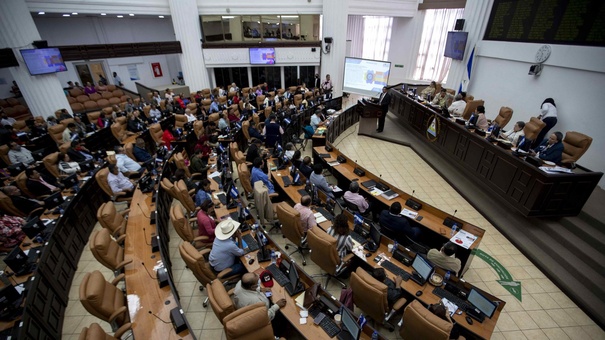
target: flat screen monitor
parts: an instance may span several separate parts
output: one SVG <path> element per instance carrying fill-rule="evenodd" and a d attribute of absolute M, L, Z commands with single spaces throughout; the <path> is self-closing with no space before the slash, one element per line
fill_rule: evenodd
<path fill-rule="evenodd" d="M 372 60 L 346 57 L 345 60 L 343 91 L 374 97 L 379 97 L 382 92 L 382 88 L 388 84 L 390 72 L 391 63 L 387 61 Z"/>
<path fill-rule="evenodd" d="M 299 275 L 298 273 L 295 265 L 291 264 L 290 266 L 289 273 L 289 280 L 291 284 L 293 289 L 295 289 L 298 287 L 299 279 Z"/>
<path fill-rule="evenodd" d="M 448 34 L 445 47 L 444 56 L 451 58 L 455 60 L 463 60 L 466 45 L 468 36 L 468 32 L 463 32 L 450 31 Z"/>
<path fill-rule="evenodd" d="M 20 299 L 21 295 L 19 293 L 13 285 L 8 285 L 0 289 L 0 311 L 3 311 L 12 307 L 14 307 L 13 304 Z"/>
<path fill-rule="evenodd" d="M 20 51 L 24 61 L 31 75 L 40 75 L 61 72 L 68 71 L 58 48 L 43 48 L 41 49 L 24 49 Z"/>
<path fill-rule="evenodd" d="M 28 264 L 28 257 L 20 247 L 15 247 L 4 259 L 5 264 L 11 268 L 14 272 L 18 272 Z"/>
<path fill-rule="evenodd" d="M 42 221 L 40 221 L 38 217 L 33 217 L 28 220 L 21 228 L 24 233 L 32 240 L 39 234 L 43 231 L 44 231 L 46 227 Z"/>
<path fill-rule="evenodd" d="M 490 300 L 486 297 L 477 291 L 476 289 L 472 288 L 468 296 L 467 300 L 480 311 L 484 314 L 489 318 L 492 317 L 497 307 L 497 304 Z"/>
<path fill-rule="evenodd" d="M 343 306 L 341 309 L 342 330 L 347 332 L 351 335 L 351 339 L 358 340 L 361 333 L 361 329 L 356 319 L 347 308 Z"/>
<path fill-rule="evenodd" d="M 428 261 L 418 254 L 417 255 L 412 263 L 412 267 L 424 280 L 428 280 L 428 279 L 432 273 L 434 268 Z"/>
<path fill-rule="evenodd" d="M 75 173 L 63 179 L 62 182 L 65 187 L 68 188 L 72 187 L 78 184 L 79 182 L 77 175 Z"/>
<path fill-rule="evenodd" d="M 373 222 L 371 225 L 370 223 L 370 237 L 373 242 L 378 246 L 380 245 L 381 239 L 381 235 L 380 231 Z"/>
<path fill-rule="evenodd" d="M 275 52 L 275 48 L 249 48 L 250 63 L 253 65 L 271 65 L 275 64 L 276 58 Z"/>

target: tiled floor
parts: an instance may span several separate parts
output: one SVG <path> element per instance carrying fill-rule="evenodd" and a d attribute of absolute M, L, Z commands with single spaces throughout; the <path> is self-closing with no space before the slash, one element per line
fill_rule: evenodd
<path fill-rule="evenodd" d="M 521 281 L 523 291 L 522 302 L 518 301 L 498 284 L 496 272 L 479 258 L 475 258 L 470 269 L 464 276 L 467 281 L 506 301 L 506 305 L 500 317 L 492 339 L 605 339 L 605 332 L 590 319 L 501 234 L 491 225 L 442 178 L 409 148 L 367 137 L 356 136 L 357 125 L 345 131 L 335 143 L 339 149 L 367 169 L 382 176 L 387 181 L 407 192 L 415 191 L 415 195 L 424 201 L 448 212 L 457 211 L 457 216 L 483 228 L 486 232 L 480 248 L 498 260 L 512 275 L 515 280 Z M 199 339 L 225 339 L 222 326 L 210 308 L 203 308 L 202 303 L 207 294 L 198 290 L 199 284 L 189 270 L 184 268 L 184 264 L 178 252 L 179 237 L 171 227 L 171 256 L 173 267 L 173 274 L 187 318 Z M 78 300 L 78 286 L 85 272 L 100 269 L 108 279 L 114 274 L 96 262 L 89 250 L 85 248 L 72 286 L 63 329 L 64 339 L 76 339 L 82 327 L 96 321 L 109 331 L 108 324 L 89 315 Z M 305 270 L 311 275 L 320 273 L 320 268 L 309 260 Z M 341 287 L 335 282 L 331 282 L 327 289 L 338 298 Z M 398 333 L 381 330 L 381 334 L 389 338 L 398 339 Z M 274 240 L 283 248 L 285 241 L 280 235 L 275 235 Z M 301 263 L 300 255 L 296 254 L 292 257 Z M 310 147 L 305 153 L 310 154 Z"/>

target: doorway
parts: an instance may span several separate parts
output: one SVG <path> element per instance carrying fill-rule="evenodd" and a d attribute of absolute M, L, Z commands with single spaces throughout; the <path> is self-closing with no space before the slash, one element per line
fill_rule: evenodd
<path fill-rule="evenodd" d="M 82 85 L 84 86 L 88 82 L 94 85 L 99 85 L 99 80 L 104 79 L 108 81 L 108 77 L 102 62 L 88 62 L 86 63 L 76 64 L 75 66 Z"/>

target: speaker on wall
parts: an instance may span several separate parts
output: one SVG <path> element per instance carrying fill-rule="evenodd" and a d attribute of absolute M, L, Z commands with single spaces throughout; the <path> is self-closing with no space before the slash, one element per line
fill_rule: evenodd
<path fill-rule="evenodd" d="M 462 31 L 464 27 L 465 19 L 457 19 L 455 24 L 455 28 L 453 28 L 457 31 Z"/>
<path fill-rule="evenodd" d="M 46 40 L 39 40 L 37 41 L 33 41 L 32 44 L 35 48 L 39 49 L 44 48 L 48 48 L 48 44 Z"/>

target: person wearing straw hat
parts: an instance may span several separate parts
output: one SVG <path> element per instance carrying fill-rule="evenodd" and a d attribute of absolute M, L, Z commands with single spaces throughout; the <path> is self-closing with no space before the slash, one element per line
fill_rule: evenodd
<path fill-rule="evenodd" d="M 215 230 L 215 239 L 209 257 L 209 262 L 214 271 L 218 273 L 226 269 L 231 268 L 231 275 L 234 275 L 246 273 L 246 269 L 243 264 L 239 261 L 239 257 L 244 255 L 243 245 L 241 232 L 239 229 L 240 223 L 230 218 L 219 223 Z"/>

